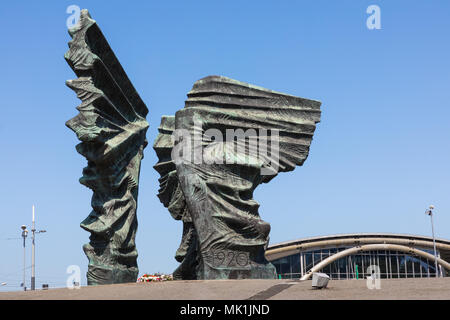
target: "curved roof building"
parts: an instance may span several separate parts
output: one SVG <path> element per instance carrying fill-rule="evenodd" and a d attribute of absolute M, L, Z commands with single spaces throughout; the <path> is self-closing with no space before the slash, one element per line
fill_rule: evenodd
<path fill-rule="evenodd" d="M 280 278 L 308 279 L 313 272 L 322 272 L 328 274 L 333 279 L 353 279 L 364 278 L 374 272 L 378 273 L 380 278 L 399 278 L 422 277 L 450 276 L 450 240 L 436 239 L 437 272 L 436 273 L 433 239 L 429 237 L 403 234 L 379 233 L 358 233 L 356 234 L 344 234 L 306 238 L 270 245 L 266 252 L 266 258 L 274 264 Z"/>

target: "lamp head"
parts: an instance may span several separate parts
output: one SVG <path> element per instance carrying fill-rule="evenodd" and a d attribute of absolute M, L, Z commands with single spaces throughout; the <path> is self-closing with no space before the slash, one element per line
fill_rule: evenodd
<path fill-rule="evenodd" d="M 24 232 L 26 228 L 26 226 L 24 225 L 22 225 L 21 228 Z"/>

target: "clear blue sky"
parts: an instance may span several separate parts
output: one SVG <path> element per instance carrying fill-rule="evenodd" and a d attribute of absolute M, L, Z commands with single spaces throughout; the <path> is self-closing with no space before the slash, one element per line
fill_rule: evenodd
<path fill-rule="evenodd" d="M 449 1 L 383 1 L 379 0 L 301 1 L 72 1 L 8 1 L 0 7 L 1 79 L 0 166 L 2 170 L 0 189 L 1 210 L 0 239 L 0 282 L 8 282 L 1 290 L 16 290 L 22 279 L 22 244 L 20 238 L 20 224 L 31 225 L 31 206 L 36 204 L 37 228 L 49 231 L 37 238 L 37 285 L 65 286 L 67 265 L 79 265 L 82 270 L 82 284 L 86 283 L 87 260 L 81 246 L 88 241 L 89 234 L 78 226 L 89 213 L 92 192 L 77 182 L 87 161 L 74 150 L 78 142 L 74 133 L 65 127 L 65 122 L 77 114 L 76 107 L 80 102 L 64 82 L 76 77 L 63 58 L 69 39 L 66 26 L 66 8 L 73 4 L 89 9 L 148 108 L 150 128 L 147 137 L 150 143 L 143 159 L 139 194 L 137 242 L 140 272 L 171 272 L 178 266 L 173 257 L 180 241 L 181 223 L 172 219 L 157 197 L 158 175 L 151 167 L 158 161 L 152 147 L 161 115 L 173 114 L 184 105 L 186 94 L 196 80 L 208 75 L 222 75 L 278 91 L 322 101 L 322 121 L 318 125 L 309 156 L 304 166 L 291 173 L 281 174 L 269 184 L 258 187 L 254 198 L 261 203 L 260 213 L 263 219 L 271 223 L 271 243 L 318 235 L 359 232 L 388 232 L 431 235 L 430 220 L 423 212 L 429 204 L 435 204 L 436 237 L 450 239 L 450 119 Z M 380 5 L 382 30 L 368 30 L 366 8 L 372 4 Z M 28 249 L 27 266 L 32 258 Z M 26 275 L 29 288 L 29 268 Z"/>

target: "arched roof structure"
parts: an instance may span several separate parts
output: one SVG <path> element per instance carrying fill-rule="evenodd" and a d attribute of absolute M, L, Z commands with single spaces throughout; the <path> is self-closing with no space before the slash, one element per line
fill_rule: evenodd
<path fill-rule="evenodd" d="M 268 247 L 266 251 L 266 258 L 270 261 L 272 261 L 298 253 L 330 248 L 344 248 L 333 255 L 326 258 L 302 275 L 303 280 L 308 279 L 313 273 L 322 269 L 333 262 L 341 258 L 361 252 L 375 250 L 387 250 L 403 252 L 415 256 L 419 256 L 434 262 L 434 256 L 427 251 L 433 250 L 433 239 L 430 237 L 415 235 L 388 233 L 356 233 L 354 234 L 343 234 L 314 237 L 299 239 L 275 244 Z M 437 262 L 450 273 L 450 241 L 443 239 L 435 239 L 437 249 L 440 255 Z"/>

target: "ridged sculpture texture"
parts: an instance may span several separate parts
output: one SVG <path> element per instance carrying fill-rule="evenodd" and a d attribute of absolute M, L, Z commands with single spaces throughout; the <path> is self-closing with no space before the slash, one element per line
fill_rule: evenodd
<path fill-rule="evenodd" d="M 253 191 L 259 184 L 268 182 L 280 172 L 292 171 L 297 166 L 301 166 L 307 158 L 316 125 L 320 120 L 320 102 L 284 94 L 220 76 L 210 76 L 196 82 L 189 93 L 184 108 L 178 111 L 175 116 L 163 116 L 154 147 L 159 159 L 154 168 L 161 174 L 159 197 L 175 219 L 182 220 L 184 225 L 181 244 L 175 256 L 181 264 L 174 274 L 177 279 L 219 279 L 276 278 L 275 267 L 266 260 L 264 255 L 269 239 L 270 225 L 261 219 L 258 211 L 259 205 L 253 198 Z"/>
<path fill-rule="evenodd" d="M 138 223 L 136 215 L 140 167 L 144 149 L 147 145 L 146 136 L 148 124 L 145 118 L 149 110 L 139 96 L 96 23 L 90 16 L 87 10 L 82 10 L 79 21 L 69 32 L 72 38 L 69 44 L 69 49 L 65 55 L 66 60 L 78 78 L 66 82 L 67 86 L 76 92 L 82 104 L 77 107 L 80 113 L 65 124 L 75 132 L 81 143 L 76 146 L 76 150 L 88 160 L 88 166 L 84 168 L 80 183 L 93 190 L 92 205 L 93 210 L 85 220 L 81 222 L 81 227 L 91 233 L 90 240 L 83 248 L 89 260 L 87 278 L 90 285 L 136 281 L 138 275 L 137 256 L 135 237 Z"/>
<path fill-rule="evenodd" d="M 280 172 L 292 171 L 307 159 L 316 125 L 320 120 L 320 102 L 273 91 L 221 76 L 209 76 L 196 82 L 189 93 L 184 107 L 173 116 L 163 116 L 154 145 L 158 160 L 154 167 L 160 175 L 158 197 L 174 219 L 183 221 L 183 234 L 174 258 L 181 264 L 174 272 L 174 279 L 219 279 L 276 278 L 275 267 L 265 259 L 265 253 L 269 240 L 270 225 L 260 218 L 259 205 L 253 198 L 253 192 L 258 185 L 269 182 Z M 91 233 L 90 242 L 83 247 L 89 261 L 88 284 L 135 282 L 138 275 L 137 254 L 135 242 L 137 227 L 137 203 L 140 167 L 146 145 L 147 115 L 148 111 L 95 22 L 86 10 L 82 10 L 78 24 L 68 31 L 72 37 L 65 58 L 78 78 L 66 82 L 81 100 L 79 114 L 65 124 L 76 133 L 81 142 L 75 149 L 89 161 L 79 182 L 93 190 L 92 211 L 80 226 Z"/>

